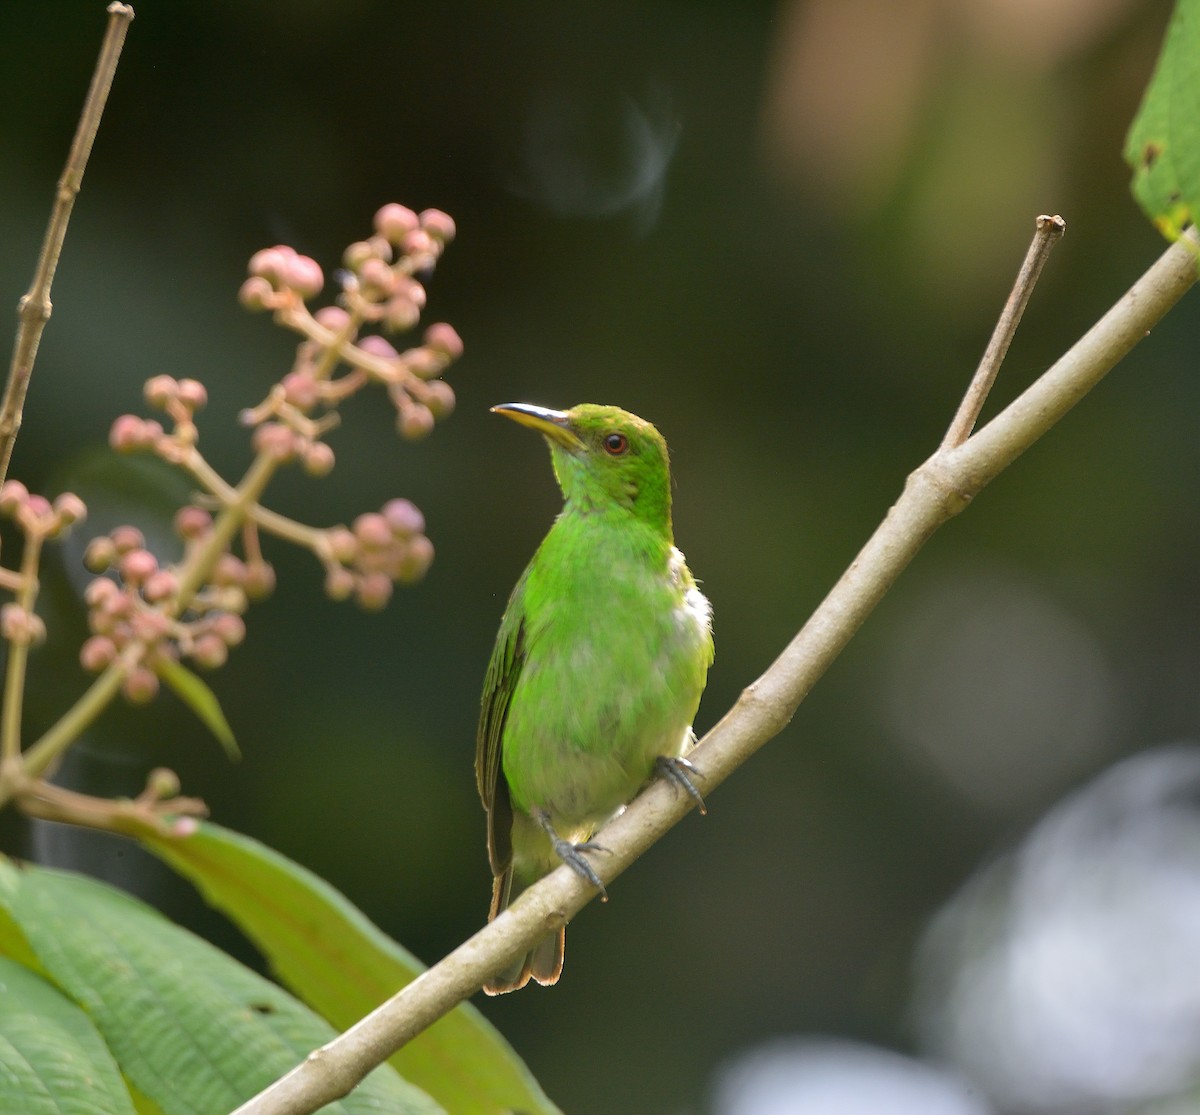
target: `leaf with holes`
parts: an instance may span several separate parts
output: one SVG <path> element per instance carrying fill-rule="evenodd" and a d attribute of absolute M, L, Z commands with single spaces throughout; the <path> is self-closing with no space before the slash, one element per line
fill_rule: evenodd
<path fill-rule="evenodd" d="M 1176 239 L 1186 224 L 1195 222 L 1200 209 L 1200 0 L 1178 0 L 1155 71 L 1144 95 L 1143 102 L 1127 136 L 1124 157 L 1133 170 L 1132 192 L 1145 212 L 1168 239 Z"/>

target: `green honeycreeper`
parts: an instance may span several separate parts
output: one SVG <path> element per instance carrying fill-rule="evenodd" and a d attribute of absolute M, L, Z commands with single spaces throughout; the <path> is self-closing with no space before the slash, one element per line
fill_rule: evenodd
<path fill-rule="evenodd" d="M 603 891 L 603 886 L 582 852 L 603 850 L 588 841 L 597 828 L 627 803 L 657 772 L 672 779 L 704 808 L 682 754 L 693 740 L 691 726 L 713 657 L 710 608 L 673 541 L 667 443 L 651 423 L 615 407 L 584 403 L 564 412 L 516 402 L 492 410 L 545 435 L 565 506 L 511 593 L 487 671 L 477 740 L 476 778 L 488 819 L 488 852 L 494 879 L 490 921 L 532 884 L 564 861 Z M 563 966 L 564 929 L 560 928 L 483 987 L 489 995 L 516 990 L 532 979 L 545 986 L 557 982 Z"/>

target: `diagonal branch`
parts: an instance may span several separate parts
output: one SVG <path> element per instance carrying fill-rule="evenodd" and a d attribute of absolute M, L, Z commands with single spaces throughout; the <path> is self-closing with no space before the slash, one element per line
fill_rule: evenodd
<path fill-rule="evenodd" d="M 935 529 L 967 507 L 972 497 L 1056 423 L 1143 337 L 1197 280 L 1195 232 L 1170 247 L 1106 315 L 1047 372 L 997 417 L 960 445 L 940 448 L 909 476 L 903 492 L 882 523 L 801 631 L 689 755 L 703 776 L 706 793 L 717 786 L 788 723 L 801 702 Z M 373 1068 L 480 987 L 485 980 L 583 907 L 596 891 L 564 865 L 527 890 L 512 907 L 346 1032 L 311 1054 L 300 1066 L 237 1109 L 234 1115 L 306 1115 L 347 1094 Z M 595 862 L 596 870 L 606 884 L 618 876 L 692 808 L 691 799 L 658 780 L 603 829 L 601 840 L 610 853 Z"/>
<path fill-rule="evenodd" d="M 61 253 L 70 217 L 112 83 L 128 28 L 135 14 L 129 5 L 115 2 L 108 6 L 109 19 L 98 60 L 64 170 L 58 182 L 54 204 L 30 289 L 21 299 L 18 306 L 19 324 L 7 382 L 0 408 L 0 483 L 6 477 L 15 441 L 21 425 L 24 403 L 42 333 L 51 313 L 50 290 Z"/>

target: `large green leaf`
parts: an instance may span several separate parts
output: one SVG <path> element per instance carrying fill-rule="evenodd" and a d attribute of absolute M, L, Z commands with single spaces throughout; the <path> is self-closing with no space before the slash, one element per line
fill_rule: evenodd
<path fill-rule="evenodd" d="M 135 1109 L 115 1063 L 98 1031 L 84 1012 L 42 977 L 11 959 L 0 956 L 0 1111 L 25 1115 L 134 1115 Z"/>
<path fill-rule="evenodd" d="M 0 903 L 18 926 L 45 976 L 88 1014 L 121 1070 L 136 1090 L 168 1115 L 210 1115 L 231 1110 L 291 1068 L 309 1052 L 334 1036 L 328 1024 L 275 985 L 128 895 L 83 876 L 42 868 L 18 868 L 0 859 Z M 325 1110 L 347 1115 L 378 1111 L 432 1115 L 443 1110 L 389 1067 L 375 1070 L 352 1095 Z"/>
<path fill-rule="evenodd" d="M 1188 222 L 1194 223 L 1200 210 L 1200 0 L 1178 0 L 1158 62 L 1126 141 L 1125 158 L 1134 171 L 1132 191 L 1146 213 L 1167 237 L 1174 240 Z"/>
<path fill-rule="evenodd" d="M 195 834 L 181 839 L 141 835 L 144 844 L 199 887 L 207 900 L 234 921 L 266 956 L 279 978 L 301 998 L 339 1028 L 349 1027 L 421 972 L 424 966 L 375 926 L 339 892 L 306 869 L 252 839 L 205 822 Z M 519 1058 L 496 1030 L 470 1004 L 462 1004 L 392 1057 L 392 1066 L 456 1115 L 493 1115 L 497 1112 L 515 1111 L 553 1115 L 557 1112 Z"/>

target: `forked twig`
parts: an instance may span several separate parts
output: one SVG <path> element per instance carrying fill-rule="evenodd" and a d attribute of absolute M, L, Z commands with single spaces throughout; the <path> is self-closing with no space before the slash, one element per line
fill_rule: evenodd
<path fill-rule="evenodd" d="M 972 431 L 995 380 L 1033 290 L 1051 250 L 1065 232 L 1066 224 L 1061 216 L 1039 215 L 1036 220 L 1035 233 L 1008 299 L 997 322 L 988 345 L 957 412 L 941 444 L 941 449 L 950 449 L 963 443 Z"/>

